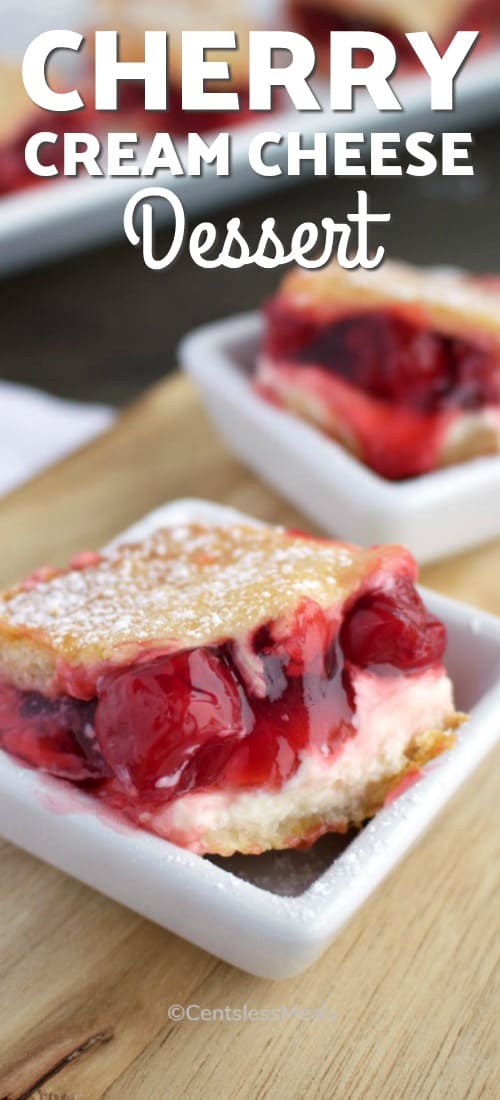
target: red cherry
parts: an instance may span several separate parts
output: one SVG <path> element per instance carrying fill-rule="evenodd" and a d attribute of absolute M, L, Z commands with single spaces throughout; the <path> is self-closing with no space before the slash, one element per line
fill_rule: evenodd
<path fill-rule="evenodd" d="M 93 734 L 94 705 L 64 697 L 54 700 L 47 699 L 37 693 L 22 693 L 11 687 L 3 685 L 0 694 L 0 746 L 32 766 L 58 777 L 78 782 L 103 778 L 107 773 L 107 768 L 97 748 Z"/>
<path fill-rule="evenodd" d="M 354 664 L 363 668 L 373 665 L 389 664 L 405 672 L 421 671 L 441 661 L 446 647 L 446 631 L 444 626 L 429 613 L 410 580 L 398 580 L 388 592 L 378 591 L 368 593 L 357 601 L 348 613 L 341 629 L 340 640 L 345 657 Z"/>
<path fill-rule="evenodd" d="M 229 746 L 249 732 L 253 724 L 253 718 L 240 685 L 229 663 L 219 651 L 200 648 L 170 657 L 158 658 L 146 664 L 105 677 L 99 686 L 99 700 L 96 716 L 96 734 L 104 756 L 120 781 L 137 792 L 156 794 L 163 802 L 173 794 L 192 787 L 194 780 L 193 762 L 201 749 L 213 740 L 218 753 L 224 741 L 220 764 L 225 763 Z M 207 765 L 213 783 L 216 779 L 213 754 Z"/>
<path fill-rule="evenodd" d="M 325 666 L 334 656 L 332 649 L 338 624 L 330 620 L 322 608 L 311 599 L 304 598 L 294 612 L 268 627 L 258 631 L 254 640 L 255 648 L 266 658 L 273 657 L 278 658 L 288 679 L 307 675 L 325 673 Z"/>
<path fill-rule="evenodd" d="M 471 341 L 444 336 L 425 326 L 420 317 L 387 310 L 361 312 L 327 323 L 300 313 L 297 318 L 279 298 L 270 303 L 267 312 L 269 325 L 266 346 L 270 358 L 321 367 L 375 398 L 423 413 L 430 413 L 457 408 L 476 408 L 500 401 L 500 379 L 497 360 L 488 349 L 475 346 Z"/>

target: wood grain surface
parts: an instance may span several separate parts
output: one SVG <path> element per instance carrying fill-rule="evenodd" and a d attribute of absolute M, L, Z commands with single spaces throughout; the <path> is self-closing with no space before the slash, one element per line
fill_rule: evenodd
<path fill-rule="evenodd" d="M 500 1004 L 498 980 L 499 810 L 497 752 L 484 765 L 439 818 L 431 833 L 392 875 L 313 968 L 295 980 L 268 983 L 241 973 L 5 843 L 1 845 L 0 936 L 0 1098 L 77 1098 L 81 1100 L 189 1100 L 197 1096 L 241 1100 L 305 1097 L 392 1100 L 461 1100 L 499 1097 L 498 1017 Z M 201 496 L 240 507 L 262 518 L 305 526 L 300 517 L 228 455 L 208 424 L 189 382 L 177 376 L 150 392 L 124 416 L 113 431 L 0 503 L 0 583 L 7 583 L 43 562 L 63 563 L 74 550 L 97 547 L 152 507 L 180 496 Z M 500 547 L 497 543 L 424 570 L 425 584 L 500 614 Z M 172 1004 L 224 1009 L 285 1007 L 289 1018 L 276 1021 L 170 1021 L 168 1011 Z M 328 1019 L 304 1021 L 303 1010 L 327 1007 Z"/>

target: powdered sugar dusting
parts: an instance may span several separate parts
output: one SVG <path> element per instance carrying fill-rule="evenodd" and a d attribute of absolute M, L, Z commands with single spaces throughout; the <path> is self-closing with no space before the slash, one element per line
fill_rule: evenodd
<path fill-rule="evenodd" d="M 5 595 L 0 605 L 0 626 L 5 636 L 21 636 L 49 647 L 56 659 L 80 665 L 110 660 L 127 662 L 136 650 L 165 646 L 188 647 L 213 643 L 228 637 L 238 638 L 261 624 L 293 611 L 301 597 L 311 597 L 324 607 L 341 603 L 358 584 L 389 562 L 392 570 L 397 562 L 407 568 L 407 555 L 399 548 L 360 550 L 342 544 L 290 535 L 278 528 L 257 528 L 240 524 L 225 526 L 183 524 L 158 530 L 141 543 L 111 548 L 101 560 L 84 568 L 65 572 L 26 591 L 19 588 Z"/>

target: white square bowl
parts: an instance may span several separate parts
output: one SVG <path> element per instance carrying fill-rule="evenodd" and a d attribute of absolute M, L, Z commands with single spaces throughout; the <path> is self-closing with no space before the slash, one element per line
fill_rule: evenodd
<path fill-rule="evenodd" d="M 424 595 L 432 611 L 445 621 L 450 636 L 446 662 L 457 688 L 457 705 L 472 712 L 470 721 L 460 730 L 457 747 L 429 766 L 420 782 L 379 814 L 354 838 L 324 838 L 308 852 L 286 852 L 213 861 L 197 856 L 123 822 L 89 796 L 76 791 L 67 784 L 41 775 L 0 752 L 0 833 L 8 840 L 236 966 L 265 978 L 284 978 L 300 972 L 321 955 L 337 933 L 423 832 L 445 803 L 495 743 L 500 727 L 500 621 L 460 604 L 428 592 Z M 201 501 L 186 500 L 167 505 L 152 513 L 115 540 L 142 538 L 160 526 L 180 522 L 228 523 L 247 518 L 231 509 Z"/>
<path fill-rule="evenodd" d="M 402 482 L 391 482 L 375 474 L 335 441 L 301 419 L 266 402 L 253 388 L 252 375 L 262 335 L 262 321 L 258 314 L 244 314 L 194 330 L 180 345 L 180 360 L 200 389 L 210 416 L 230 448 L 261 476 L 329 534 L 362 544 L 401 543 L 409 547 L 420 562 L 430 561 L 494 538 L 500 534 L 500 456 L 480 458 Z"/>

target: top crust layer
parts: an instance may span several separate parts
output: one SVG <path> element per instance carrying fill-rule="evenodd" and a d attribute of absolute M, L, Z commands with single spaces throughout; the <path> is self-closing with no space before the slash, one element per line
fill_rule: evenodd
<path fill-rule="evenodd" d="M 243 637 L 265 623 L 293 612 L 304 596 L 324 607 L 341 608 L 350 595 L 367 584 L 390 583 L 394 575 L 416 577 L 416 565 L 410 553 L 400 547 L 382 547 L 363 550 L 345 544 L 291 535 L 278 528 L 256 528 L 248 526 L 213 527 L 194 524 L 162 529 L 140 544 L 117 546 L 94 564 L 65 572 L 29 587 L 21 586 L 0 597 L 0 676 L 24 690 L 37 690 L 49 694 L 66 691 L 84 698 L 93 696 L 97 678 L 108 665 L 119 666 L 152 655 Z"/>
<path fill-rule="evenodd" d="M 472 276 L 458 269 L 438 268 L 417 268 L 401 262 L 386 260 L 379 268 L 370 270 L 359 269 L 346 271 L 335 260 L 322 269 L 313 272 L 298 268 L 291 271 L 280 286 L 279 298 L 293 308 L 326 321 L 343 314 L 393 306 L 403 310 L 420 313 L 424 322 L 439 332 L 451 335 L 473 336 L 476 342 L 493 346 L 500 352 L 500 282 Z"/>

